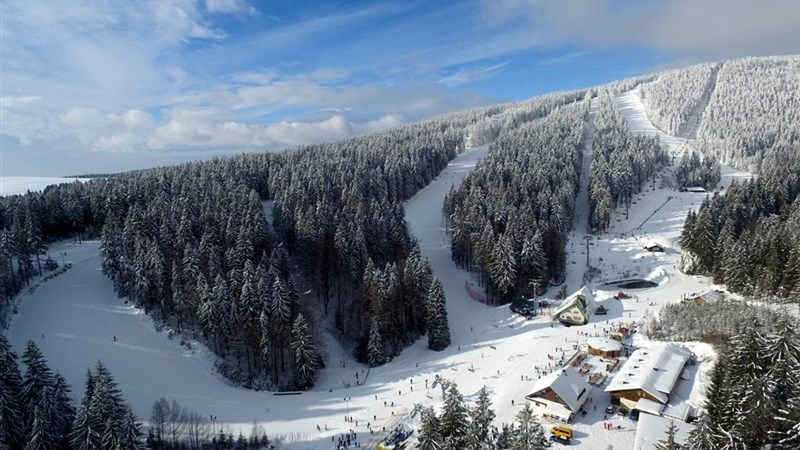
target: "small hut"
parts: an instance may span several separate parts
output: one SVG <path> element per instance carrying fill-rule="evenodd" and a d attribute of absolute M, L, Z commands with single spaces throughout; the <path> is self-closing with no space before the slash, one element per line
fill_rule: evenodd
<path fill-rule="evenodd" d="M 664 247 L 658 244 L 655 243 L 644 247 L 647 251 L 654 253 L 659 252 L 657 253 L 662 253 L 666 250 L 665 249 Z"/>
<path fill-rule="evenodd" d="M 615 358 L 620 357 L 622 350 L 622 343 L 616 340 L 604 337 L 591 337 L 587 339 L 588 351 L 589 354 L 595 355 L 606 358 Z"/>
<path fill-rule="evenodd" d="M 722 298 L 722 294 L 714 290 L 709 290 L 697 295 L 689 296 L 689 300 L 697 304 L 706 304 L 718 302 Z"/>

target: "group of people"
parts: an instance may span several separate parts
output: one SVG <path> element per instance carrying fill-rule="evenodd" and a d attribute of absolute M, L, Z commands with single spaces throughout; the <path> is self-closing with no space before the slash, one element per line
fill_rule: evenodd
<path fill-rule="evenodd" d="M 336 436 L 331 436 L 331 440 L 336 442 L 336 450 L 340 450 L 351 447 L 357 448 L 361 448 L 361 442 L 357 441 L 357 435 L 355 431 L 351 429 L 347 434 L 343 434 L 339 436 L 337 440 Z"/>

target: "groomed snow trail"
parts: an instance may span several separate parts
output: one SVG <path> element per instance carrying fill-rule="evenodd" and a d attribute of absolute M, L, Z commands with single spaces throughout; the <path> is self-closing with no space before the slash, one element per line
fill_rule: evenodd
<path fill-rule="evenodd" d="M 685 122 L 683 123 L 678 132 L 678 136 L 694 140 L 696 137 L 696 133 L 703 115 L 707 106 L 711 96 L 716 87 L 719 71 L 724 63 L 713 69 L 708 83 L 699 101 Z"/>
<path fill-rule="evenodd" d="M 406 219 L 410 233 L 418 239 L 422 255 L 430 261 L 432 270 L 442 283 L 447 302 L 451 335 L 462 336 L 470 325 L 454 318 L 452 310 L 468 310 L 471 314 L 486 314 L 491 309 L 468 296 L 465 287 L 465 282 L 473 282 L 471 274 L 457 268 L 451 257 L 450 236 L 446 233 L 444 218 L 441 212 L 444 197 L 453 185 L 457 189 L 462 180 L 488 152 L 488 146 L 470 148 L 454 159 L 436 179 L 420 191 L 405 204 Z M 481 289 L 475 284 L 477 290 Z"/>

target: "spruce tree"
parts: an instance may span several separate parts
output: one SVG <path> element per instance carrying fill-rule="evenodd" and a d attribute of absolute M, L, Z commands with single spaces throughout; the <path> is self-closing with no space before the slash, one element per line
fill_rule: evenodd
<path fill-rule="evenodd" d="M 4 336 L 0 334 L 0 447 L 4 446 L 11 450 L 21 450 L 25 442 L 24 415 L 20 402 L 22 381 L 16 360 L 16 356 L 11 350 L 10 345 Z"/>
<path fill-rule="evenodd" d="M 666 437 L 658 441 L 654 447 L 658 450 L 680 450 L 682 447 L 676 440 L 677 427 L 671 419 L 668 427 L 666 431 Z"/>
<path fill-rule="evenodd" d="M 469 424 L 468 421 L 468 410 L 463 399 L 463 395 L 459 392 L 455 383 L 451 383 L 444 397 L 442 413 L 440 419 L 440 431 L 446 442 L 448 439 L 455 445 L 459 445 L 463 448 Z"/>
<path fill-rule="evenodd" d="M 440 429 L 440 423 L 435 411 L 431 408 L 424 408 L 421 413 L 421 423 L 419 433 L 417 440 L 417 450 L 442 450 L 444 443 Z"/>
<path fill-rule="evenodd" d="M 22 359 L 26 367 L 21 386 L 21 401 L 25 415 L 25 424 L 27 429 L 32 425 L 34 410 L 40 403 L 47 387 L 52 386 L 53 380 L 53 374 L 47 365 L 43 355 L 38 347 L 33 341 L 29 341 L 23 353 Z"/>
<path fill-rule="evenodd" d="M 467 448 L 475 450 L 479 450 L 490 444 L 491 440 L 489 434 L 496 413 L 491 409 L 492 404 L 485 386 L 479 391 L 476 403 L 469 411 L 470 424 L 469 427 Z"/>
<path fill-rule="evenodd" d="M 380 327 L 377 318 L 373 318 L 370 325 L 367 352 L 368 362 L 371 367 L 374 367 L 383 364 L 385 361 L 385 356 L 382 337 L 380 331 Z"/>
<path fill-rule="evenodd" d="M 29 441 L 24 450 L 51 450 L 56 448 L 56 438 L 52 432 L 52 424 L 48 413 L 43 411 L 38 405 L 34 409 L 33 422 L 29 434 Z"/>
<path fill-rule="evenodd" d="M 69 395 L 71 391 L 70 387 L 64 378 L 59 372 L 55 374 L 52 392 L 55 411 L 54 421 L 60 449 L 68 449 L 69 439 L 69 435 L 75 416 L 76 411 Z"/>
<path fill-rule="evenodd" d="M 292 329 L 292 339 L 291 346 L 294 360 L 295 382 L 300 389 L 307 389 L 312 386 L 319 368 L 319 363 L 320 359 L 317 351 L 315 342 L 309 326 L 302 314 L 298 314 Z"/>
<path fill-rule="evenodd" d="M 437 278 L 434 278 L 426 300 L 428 335 L 428 347 L 433 350 L 440 351 L 450 345 L 450 335 L 447 315 L 446 302 L 441 284 Z"/>
<path fill-rule="evenodd" d="M 526 402 L 522 410 L 518 413 L 516 417 L 518 425 L 511 435 L 509 450 L 538 450 L 550 447 L 550 443 L 545 435 L 543 427 L 534 416 L 530 405 Z"/>
<path fill-rule="evenodd" d="M 126 404 L 110 372 L 102 362 L 97 362 L 94 371 L 90 371 L 87 377 L 86 393 L 77 412 L 70 437 L 71 447 L 75 450 L 104 450 L 122 448 L 130 448 L 135 449 L 141 443 L 135 438 L 130 438 L 138 432 L 130 430 L 129 425 L 137 421 Z"/>

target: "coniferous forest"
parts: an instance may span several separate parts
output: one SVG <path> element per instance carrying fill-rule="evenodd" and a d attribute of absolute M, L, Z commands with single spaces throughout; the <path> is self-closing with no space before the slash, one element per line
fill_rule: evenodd
<path fill-rule="evenodd" d="M 702 416 L 688 437 L 683 448 L 694 450 L 770 448 L 782 450 L 797 449 L 800 445 L 800 353 L 800 341 L 795 328 L 786 323 L 774 333 L 761 330 L 758 322 L 748 322 L 728 341 L 723 341 L 721 350 L 711 375 L 710 383 L 707 389 L 706 414 Z"/>
<path fill-rule="evenodd" d="M 648 116 L 657 127 L 671 135 L 677 135 L 686 130 L 687 123 L 700 105 L 704 97 L 713 85 L 720 63 L 708 63 L 695 65 L 685 68 L 663 72 L 658 75 L 657 81 L 642 85 L 640 91 L 643 102 L 648 111 Z"/>
<path fill-rule="evenodd" d="M 630 133 L 626 121 L 614 106 L 613 91 L 603 91 L 598 95 L 596 116 L 594 121 L 595 133 L 593 144 L 593 156 L 590 171 L 589 189 L 590 223 L 594 230 L 601 233 L 609 226 L 611 213 L 618 206 L 625 205 L 629 207 L 634 195 L 642 190 L 644 184 L 654 179 L 657 169 L 668 162 L 668 155 L 661 147 L 657 137 L 651 137 Z"/>
<path fill-rule="evenodd" d="M 474 109 L 364 137 L 304 147 L 277 153 L 252 154 L 127 173 L 86 182 L 52 186 L 42 192 L 0 199 L 0 281 L 6 302 L 40 272 L 48 242 L 62 238 L 100 237 L 104 272 L 112 279 L 118 294 L 131 300 L 160 323 L 204 341 L 220 357 L 216 365 L 224 375 L 242 385 L 256 388 L 303 389 L 311 386 L 324 359 L 318 342 L 320 329 L 332 319 L 335 334 L 361 361 L 376 365 L 387 361 L 427 331 L 431 348 L 441 350 L 450 344 L 442 294 L 435 291 L 430 269 L 407 231 L 402 203 L 431 181 L 465 146 L 466 130 L 477 134 L 468 138 L 478 143 L 493 140 L 501 129 L 513 128 L 548 114 L 555 107 L 582 97 L 583 91 L 547 96 L 525 102 Z"/>
<path fill-rule="evenodd" d="M 445 198 L 443 209 L 452 238 L 452 257 L 457 264 L 479 273 L 488 293 L 497 301 L 507 301 L 519 293 L 534 292 L 563 277 L 565 268 L 564 246 L 572 221 L 582 159 L 583 136 L 589 104 L 588 99 L 553 111 L 542 123 L 531 122 L 503 135 L 490 146 L 488 157 L 466 176 L 458 189 L 453 189 Z"/>
<path fill-rule="evenodd" d="M 711 274 L 716 282 L 726 284 L 730 290 L 752 296 L 773 296 L 797 302 L 800 295 L 800 237 L 798 231 L 800 212 L 796 200 L 800 191 L 800 120 L 796 117 L 800 108 L 800 86 L 794 73 L 800 65 L 798 57 L 750 58 L 726 62 L 720 70 L 716 88 L 697 134 L 706 159 L 716 156 L 732 164 L 745 165 L 757 170 L 757 178 L 732 184 L 723 195 L 715 194 L 705 200 L 698 211 L 688 213 L 680 243 L 686 252 L 684 266 L 689 272 Z"/>

